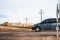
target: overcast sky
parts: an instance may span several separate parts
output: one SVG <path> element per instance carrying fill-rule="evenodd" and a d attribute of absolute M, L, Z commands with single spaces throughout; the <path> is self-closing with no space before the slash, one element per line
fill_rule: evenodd
<path fill-rule="evenodd" d="M 0 23 L 3 23 L 5 21 L 14 22 L 18 22 L 25 23 L 25 18 L 28 17 L 28 23 L 35 23 L 40 22 L 40 13 L 39 15 L 41 8 L 43 11 L 43 19 L 51 18 L 55 18 L 56 16 L 56 8 L 57 0 L 0 0 Z"/>

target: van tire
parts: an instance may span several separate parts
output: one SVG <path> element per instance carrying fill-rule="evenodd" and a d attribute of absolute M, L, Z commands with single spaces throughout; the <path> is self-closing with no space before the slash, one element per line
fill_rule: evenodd
<path fill-rule="evenodd" d="M 36 27 L 35 30 L 35 32 L 40 32 L 41 30 L 41 28 L 40 27 Z"/>

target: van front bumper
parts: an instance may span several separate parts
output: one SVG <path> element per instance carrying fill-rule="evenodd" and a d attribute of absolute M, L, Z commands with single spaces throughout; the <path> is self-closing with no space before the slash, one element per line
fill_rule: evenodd
<path fill-rule="evenodd" d="M 32 30 L 35 30 L 35 27 L 32 27 Z"/>

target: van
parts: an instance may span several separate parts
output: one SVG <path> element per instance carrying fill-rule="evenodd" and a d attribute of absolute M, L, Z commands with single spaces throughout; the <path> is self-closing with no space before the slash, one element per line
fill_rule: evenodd
<path fill-rule="evenodd" d="M 46 19 L 39 23 L 35 24 L 32 26 L 32 30 L 36 30 L 34 31 L 38 32 L 42 30 L 56 30 L 57 23 L 56 18 L 48 18 L 50 19 Z M 60 29 L 60 18 L 58 18 L 58 26 Z"/>

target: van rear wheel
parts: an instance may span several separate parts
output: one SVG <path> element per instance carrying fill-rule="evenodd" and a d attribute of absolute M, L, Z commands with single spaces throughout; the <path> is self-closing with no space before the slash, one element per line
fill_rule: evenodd
<path fill-rule="evenodd" d="M 41 31 L 41 28 L 37 27 L 35 28 L 35 32 L 37 32 Z"/>

